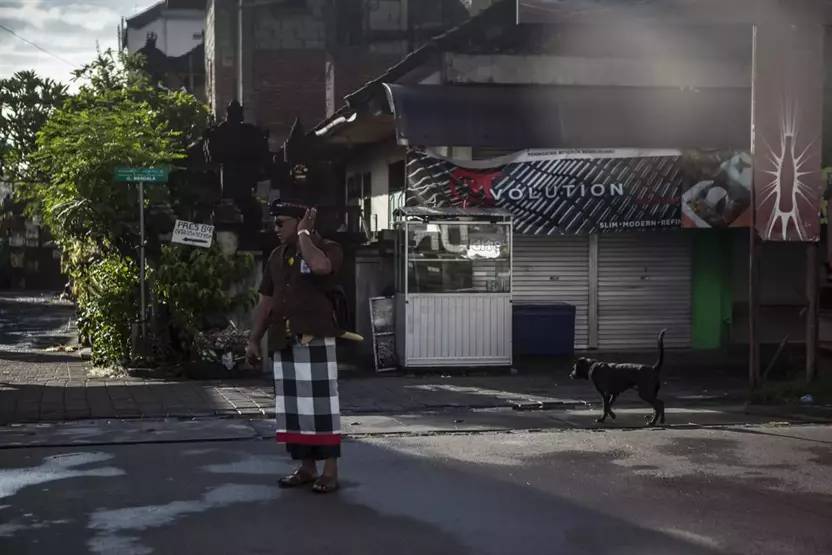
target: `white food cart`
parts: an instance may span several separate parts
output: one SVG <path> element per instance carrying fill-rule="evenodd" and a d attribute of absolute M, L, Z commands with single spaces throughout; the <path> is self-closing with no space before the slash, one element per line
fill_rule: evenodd
<path fill-rule="evenodd" d="M 512 226 L 510 212 L 494 208 L 435 208 L 411 207 L 397 210 L 396 227 L 396 349 L 402 367 L 493 366 L 510 365 L 512 360 L 512 310 L 511 306 Z"/>

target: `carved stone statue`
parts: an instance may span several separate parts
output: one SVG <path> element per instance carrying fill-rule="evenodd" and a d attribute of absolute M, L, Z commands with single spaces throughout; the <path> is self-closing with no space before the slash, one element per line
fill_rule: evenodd
<path fill-rule="evenodd" d="M 220 165 L 222 200 L 215 213 L 215 225 L 242 223 L 246 233 L 256 232 L 260 227 L 262 216 L 260 207 L 253 194 L 258 181 L 266 175 L 269 159 L 268 132 L 244 121 L 243 106 L 236 100 L 232 100 L 227 107 L 225 121 L 211 128 L 206 132 L 205 149 L 206 158 L 209 163 L 216 163 Z"/>

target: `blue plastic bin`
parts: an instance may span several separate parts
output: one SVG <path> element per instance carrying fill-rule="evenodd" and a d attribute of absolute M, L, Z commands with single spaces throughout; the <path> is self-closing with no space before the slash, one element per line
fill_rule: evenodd
<path fill-rule="evenodd" d="M 575 306 L 564 303 L 538 304 L 527 304 L 513 303 L 513 356 L 570 356 L 574 354 L 575 318 Z"/>

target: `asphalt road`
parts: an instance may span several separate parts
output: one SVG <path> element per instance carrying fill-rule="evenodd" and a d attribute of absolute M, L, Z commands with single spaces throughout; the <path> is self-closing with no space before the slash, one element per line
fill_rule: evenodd
<path fill-rule="evenodd" d="M 26 353 L 35 352 L 40 353 L 42 349 L 68 343 L 75 338 L 77 331 L 75 324 L 75 309 L 69 302 L 57 300 L 54 293 L 34 293 L 30 295 L 19 293 L 0 293 L 0 353 Z"/>
<path fill-rule="evenodd" d="M 291 469 L 291 460 L 272 441 L 238 437 L 228 423 L 165 424 L 165 443 L 109 445 L 104 435 L 96 446 L 0 448 L 0 554 L 156 554 L 295 553 L 500 554 L 513 553 L 602 554 L 832 553 L 832 428 L 819 426 L 739 427 L 727 429 L 580 431 L 372 437 L 346 443 L 341 492 L 327 496 L 277 489 L 276 478 Z M 96 443 L 95 428 L 87 424 L 83 431 L 84 441 Z M 210 426 L 226 426 L 214 435 Z"/>

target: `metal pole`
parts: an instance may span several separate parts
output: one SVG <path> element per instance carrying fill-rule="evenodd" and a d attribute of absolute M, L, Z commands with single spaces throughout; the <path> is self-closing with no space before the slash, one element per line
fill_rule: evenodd
<path fill-rule="evenodd" d="M 254 100 L 254 38 L 254 18 L 258 14 L 254 13 L 258 5 L 268 5 L 266 4 L 253 3 L 249 0 L 238 0 L 238 34 L 237 38 L 238 56 L 238 99 L 244 108 L 247 121 L 257 123 L 257 106 Z"/>
<path fill-rule="evenodd" d="M 808 383 L 815 379 L 817 366 L 818 331 L 818 270 L 817 266 L 819 244 L 810 242 L 807 246 L 806 288 L 807 300 L 806 329 L 806 379 Z"/>
<path fill-rule="evenodd" d="M 749 384 L 752 389 L 760 386 L 760 349 L 758 333 L 759 307 L 759 291 L 758 247 L 755 227 L 752 225 L 749 231 L 749 349 Z"/>
<path fill-rule="evenodd" d="M 145 288 L 145 232 L 144 209 L 144 181 L 139 182 L 139 213 L 140 235 L 140 304 L 141 310 L 140 321 L 142 342 L 146 342 L 146 311 Z"/>
<path fill-rule="evenodd" d="M 243 50 L 245 40 L 244 36 L 245 28 L 243 19 L 244 15 L 244 0 L 239 0 L 237 8 L 237 86 L 237 97 L 239 101 L 245 108 L 249 108 L 244 98 L 245 82 L 245 71 L 244 67 L 245 61 Z"/>
<path fill-rule="evenodd" d="M 759 305 L 759 286 L 758 253 L 756 226 L 757 221 L 756 214 L 757 210 L 755 189 L 758 184 L 752 178 L 751 196 L 752 220 L 749 231 L 749 339 L 749 386 L 753 389 L 759 386 L 760 380 L 760 355 L 758 331 Z M 751 139 L 751 152 L 754 163 L 758 163 L 755 157 L 759 154 L 756 143 L 755 123 L 756 119 L 757 69 L 757 52 L 758 28 L 755 24 L 752 29 L 752 50 Z"/>
<path fill-rule="evenodd" d="M 589 237 L 589 274 L 588 315 L 589 330 L 588 331 L 588 341 L 590 349 L 598 349 L 599 345 L 599 314 L 598 310 L 599 304 L 599 235 L 593 232 Z"/>

